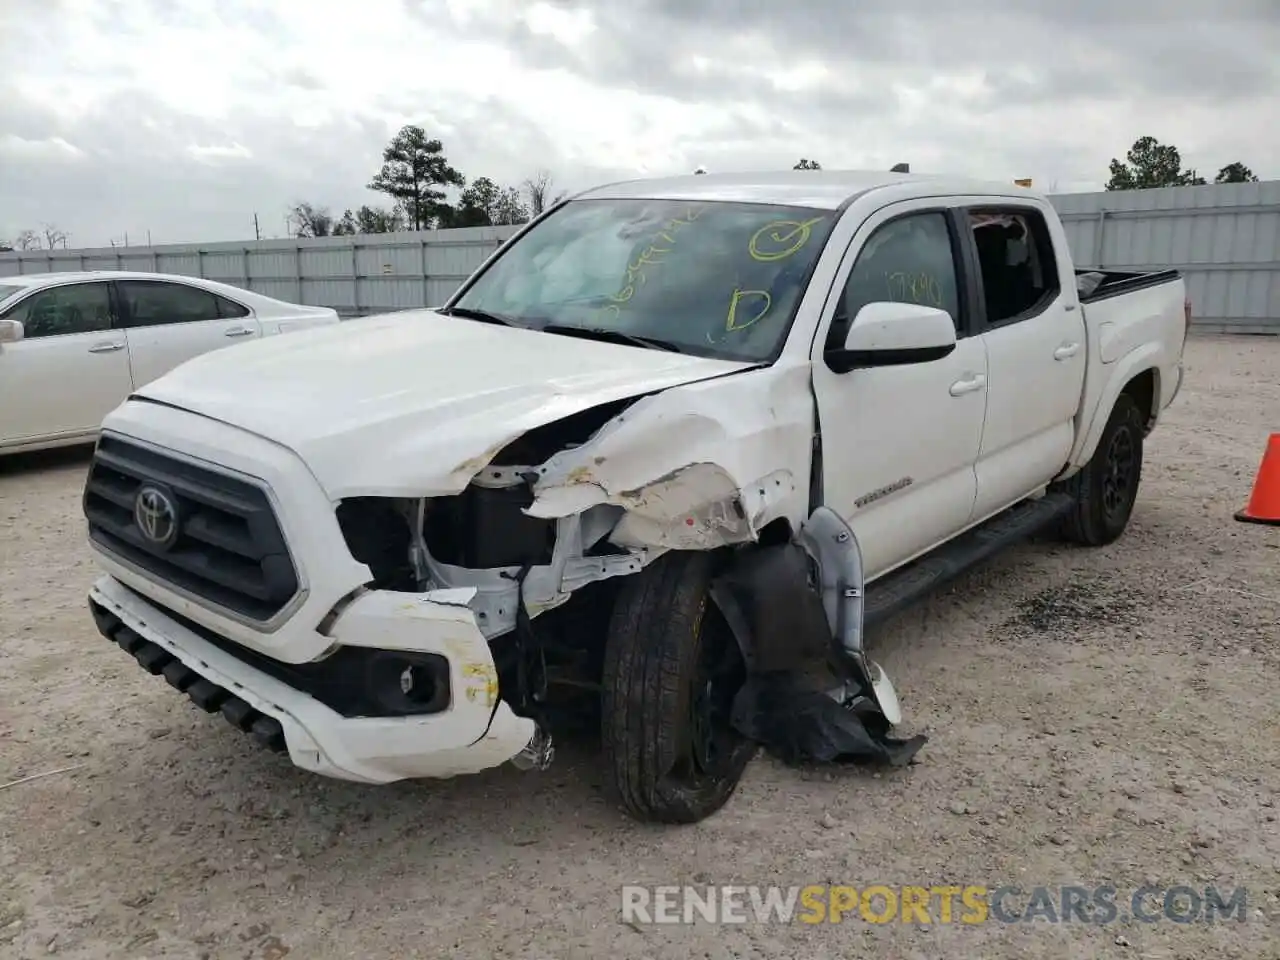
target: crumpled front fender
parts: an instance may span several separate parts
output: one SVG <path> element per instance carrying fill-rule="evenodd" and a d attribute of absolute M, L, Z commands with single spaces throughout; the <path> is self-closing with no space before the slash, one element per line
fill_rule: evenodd
<path fill-rule="evenodd" d="M 703 550 L 757 539 L 760 530 L 774 519 L 785 518 L 796 528 L 806 515 L 814 415 L 807 370 L 802 366 L 775 366 L 668 390 L 638 401 L 580 446 L 555 454 L 540 467 L 529 515 L 548 518 L 568 516 L 601 504 L 614 504 L 625 512 L 609 539 L 619 545 Z"/>

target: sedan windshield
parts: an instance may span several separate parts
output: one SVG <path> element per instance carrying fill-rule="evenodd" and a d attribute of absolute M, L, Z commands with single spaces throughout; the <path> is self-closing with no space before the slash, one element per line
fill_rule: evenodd
<path fill-rule="evenodd" d="M 0 304 L 15 294 L 26 288 L 21 286 L 8 284 L 0 284 Z"/>
<path fill-rule="evenodd" d="M 575 200 L 531 229 L 488 269 L 453 305 L 458 314 L 566 334 L 582 330 L 586 335 L 735 360 L 762 361 L 773 359 L 785 338 L 806 283 L 835 216 L 834 211 L 774 205 L 641 199 Z"/>

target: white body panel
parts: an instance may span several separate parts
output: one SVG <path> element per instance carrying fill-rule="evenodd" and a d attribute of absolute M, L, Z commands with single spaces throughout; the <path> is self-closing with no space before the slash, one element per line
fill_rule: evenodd
<path fill-rule="evenodd" d="M 0 344 L 0 453 L 8 448 L 31 447 L 80 441 L 97 430 L 102 418 L 126 398 L 132 387 L 125 331 L 109 330 L 98 332 L 60 335 Z"/>
<path fill-rule="evenodd" d="M 243 317 L 171 323 L 165 318 L 146 326 L 132 326 L 118 309 L 120 298 L 113 293 L 110 329 L 43 336 L 36 330 L 19 342 L 0 343 L 0 454 L 46 448 L 92 440 L 105 416 L 136 389 L 203 353 L 266 335 L 318 326 L 336 325 L 340 319 L 332 309 L 290 304 L 213 281 L 162 274 L 105 271 L 86 273 L 47 273 L 4 278 L 4 285 L 21 289 L 0 303 L 0 319 L 22 315 L 44 292 L 77 288 L 90 284 L 109 288 L 123 281 L 146 281 L 213 294 L 235 304 Z"/>
<path fill-rule="evenodd" d="M 246 340 L 260 338 L 262 325 L 254 316 L 234 319 L 219 319 L 131 328 L 126 331 L 127 335 L 130 365 L 135 389 L 142 387 L 197 356 Z"/>
<path fill-rule="evenodd" d="M 245 345 L 231 357 L 221 353 L 207 354 L 138 391 L 143 396 L 229 423 L 279 443 L 302 457 L 333 499 L 358 495 L 409 496 L 459 491 L 502 445 L 541 424 L 612 400 L 747 369 L 748 365 L 498 327 L 445 317 L 424 309 L 352 320 L 338 326 Z"/>
<path fill-rule="evenodd" d="M 811 511 L 810 489 L 848 521 L 858 538 L 869 580 L 879 577 L 1088 462 L 1116 396 L 1134 376 L 1155 370 L 1153 420 L 1177 391 L 1184 334 L 1182 282 L 1174 280 L 1080 305 L 1061 227 L 1049 203 L 1025 190 L 922 177 L 810 172 L 754 178 L 710 175 L 602 188 L 591 195 L 794 203 L 842 211 L 812 269 L 781 353 L 768 364 L 732 362 L 516 329 L 422 311 L 367 318 L 277 342 L 268 338 L 233 352 L 210 352 L 147 384 L 105 420 L 105 430 L 255 481 L 269 490 L 300 577 L 299 599 L 269 628 L 252 625 L 99 551 L 107 574 L 93 594 L 135 629 L 219 684 L 240 683 L 252 704 L 282 722 L 295 763 L 322 773 L 378 781 L 410 776 L 444 776 L 501 762 L 526 744 L 530 728 L 500 703 L 494 744 L 463 745 L 476 719 L 467 711 L 415 721 L 339 722 L 156 613 L 168 609 L 239 645 L 291 664 L 316 659 L 336 644 L 433 652 L 491 671 L 486 640 L 510 628 L 515 587 L 497 571 L 432 567 L 432 577 L 472 599 L 372 590 L 341 607 L 372 575 L 348 550 L 334 512 L 339 500 L 360 496 L 427 498 L 462 492 L 511 441 L 541 426 L 613 401 L 639 398 L 583 442 L 538 465 L 529 515 L 557 519 L 557 552 L 553 564 L 527 572 L 525 602 L 532 616 L 564 602 L 583 582 L 635 572 L 667 549 L 707 549 L 755 540 L 767 525 L 784 523 L 794 532 Z M 1029 204 L 1047 220 L 1065 290 L 1037 316 L 1002 327 L 959 327 L 955 349 L 939 360 L 837 371 L 824 360 L 824 345 L 850 272 L 877 227 L 912 211 L 956 211 L 975 205 Z M 622 556 L 588 559 L 574 544 L 603 519 Z M 811 477 L 819 436 L 822 473 Z M 970 269 L 957 251 L 957 271 Z"/>

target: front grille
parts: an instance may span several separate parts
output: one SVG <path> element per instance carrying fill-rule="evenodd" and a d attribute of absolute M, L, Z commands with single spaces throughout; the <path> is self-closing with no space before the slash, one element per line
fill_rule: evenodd
<path fill-rule="evenodd" d="M 118 438 L 102 435 L 90 467 L 82 504 L 91 540 L 106 552 L 155 576 L 159 580 L 247 619 L 263 623 L 281 611 L 299 592 L 299 579 L 273 508 L 264 490 L 253 484 Z M 177 522 L 168 538 L 145 535 L 137 517 L 138 497 L 145 489 L 173 508 Z"/>

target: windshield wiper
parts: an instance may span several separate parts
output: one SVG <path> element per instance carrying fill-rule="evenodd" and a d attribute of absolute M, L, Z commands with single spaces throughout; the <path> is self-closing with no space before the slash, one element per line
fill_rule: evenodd
<path fill-rule="evenodd" d="M 489 312 L 463 307 L 454 307 L 439 312 L 446 316 L 453 316 L 512 327 L 523 328 L 523 325 L 511 318 Z"/>
<path fill-rule="evenodd" d="M 683 352 L 682 348 L 673 342 L 658 338 L 628 333 L 614 329 L 597 327 L 581 327 L 564 324 L 548 324 L 537 329 L 546 332 L 579 336 L 586 338 L 678 353 Z"/>

